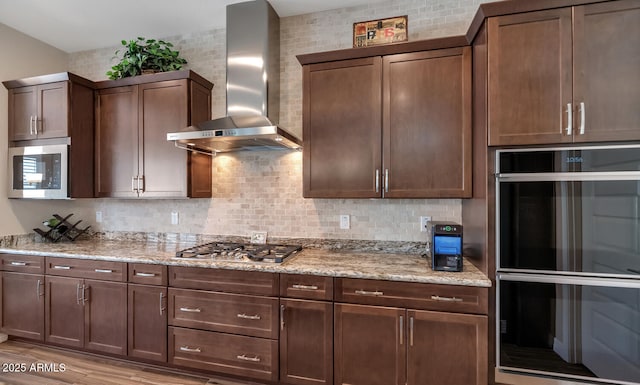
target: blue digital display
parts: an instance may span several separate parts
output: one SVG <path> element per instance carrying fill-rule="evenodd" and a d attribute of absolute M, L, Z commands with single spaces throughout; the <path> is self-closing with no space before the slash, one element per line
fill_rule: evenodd
<path fill-rule="evenodd" d="M 434 238 L 434 250 L 435 254 L 458 255 L 462 255 L 462 238 L 457 236 L 440 236 L 436 235 Z"/>

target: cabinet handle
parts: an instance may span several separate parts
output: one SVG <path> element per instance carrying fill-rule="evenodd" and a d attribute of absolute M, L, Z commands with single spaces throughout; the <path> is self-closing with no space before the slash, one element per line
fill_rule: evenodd
<path fill-rule="evenodd" d="M 85 306 L 85 302 L 87 302 L 90 300 L 86 298 L 86 290 L 90 287 L 88 287 L 83 284 L 82 287 L 82 295 L 81 302 L 82 300 L 82 305 Z"/>
<path fill-rule="evenodd" d="M 285 305 L 280 305 L 280 329 L 283 330 L 284 330 L 285 324 L 285 318 L 284 320 L 285 312 Z"/>
<path fill-rule="evenodd" d="M 34 133 L 37 137 L 38 133 L 38 122 L 39 120 L 37 115 L 35 116 L 34 117 Z"/>
<path fill-rule="evenodd" d="M 314 285 L 292 284 L 292 288 L 296 289 L 307 290 L 318 290 L 318 286 Z"/>
<path fill-rule="evenodd" d="M 584 135 L 585 131 L 585 114 L 586 116 L 585 109 L 585 103 L 583 102 L 581 102 L 579 106 L 580 117 L 581 121 L 580 122 L 579 133 L 580 135 Z"/>
<path fill-rule="evenodd" d="M 28 266 L 28 263 L 27 262 L 23 262 L 14 261 L 10 262 L 10 265 L 15 266 Z"/>
<path fill-rule="evenodd" d="M 462 302 L 463 300 L 462 298 L 452 297 L 444 297 L 436 295 L 432 295 L 431 298 L 432 300 L 446 302 Z"/>
<path fill-rule="evenodd" d="M 255 315 L 248 315 L 244 313 L 239 313 L 238 315 L 237 313 L 237 318 L 253 320 L 260 320 L 261 318 L 261 316 L 257 314 Z"/>
<path fill-rule="evenodd" d="M 56 265 L 55 266 L 54 264 L 53 269 L 64 270 L 70 270 L 71 268 L 70 266 Z"/>
<path fill-rule="evenodd" d="M 404 327 L 403 320 L 403 316 L 399 316 L 399 339 L 400 345 L 403 345 L 404 333 L 403 334 Z"/>
<path fill-rule="evenodd" d="M 572 134 L 572 128 L 573 124 L 572 119 L 572 105 L 571 103 L 567 103 L 567 111 L 566 109 L 567 115 L 567 123 L 566 132 L 567 136 L 571 136 Z"/>
<path fill-rule="evenodd" d="M 137 178 L 138 182 L 137 183 L 138 193 L 143 193 L 145 190 L 144 176 L 140 176 Z"/>
<path fill-rule="evenodd" d="M 30 127 L 30 135 L 35 135 L 34 132 L 34 124 L 35 116 L 30 116 L 29 129 Z M 36 133 L 37 135 L 37 132 Z"/>
<path fill-rule="evenodd" d="M 38 297 L 44 296 L 44 293 L 40 291 L 40 288 L 43 284 L 42 280 L 38 279 L 37 281 L 36 290 L 36 294 L 38 299 L 40 298 Z"/>
<path fill-rule="evenodd" d="M 77 283 L 77 289 L 76 294 L 77 304 L 80 305 L 81 298 L 80 297 L 80 283 Z"/>
<path fill-rule="evenodd" d="M 385 169 L 385 179 L 384 184 L 385 188 L 385 192 L 389 192 L 389 170 L 387 169 Z"/>
<path fill-rule="evenodd" d="M 355 294 L 362 295 L 366 295 L 381 296 L 385 294 L 381 291 L 371 291 L 359 290 L 355 290 Z"/>
<path fill-rule="evenodd" d="M 375 172 L 375 192 L 378 193 L 379 193 L 379 169 L 376 169 Z"/>
<path fill-rule="evenodd" d="M 110 269 L 95 269 L 94 271 L 97 273 L 113 273 L 114 271 Z"/>
<path fill-rule="evenodd" d="M 134 193 L 138 193 L 137 180 L 137 176 L 134 176 L 132 177 L 131 188 Z"/>
<path fill-rule="evenodd" d="M 261 360 L 258 356 L 250 357 L 249 357 L 244 354 L 236 356 L 237 358 L 238 359 L 246 361 L 255 362 L 260 362 Z"/>
<path fill-rule="evenodd" d="M 137 272 L 133 275 L 140 277 L 154 277 L 157 275 L 154 273 L 149 273 Z"/>
<path fill-rule="evenodd" d="M 194 353 L 200 353 L 201 351 L 201 349 L 196 347 L 197 348 L 191 348 L 188 346 L 181 346 L 179 349 L 180 351 Z"/>
<path fill-rule="evenodd" d="M 179 310 L 183 312 L 200 313 L 201 311 L 201 309 L 199 308 L 191 308 L 181 307 Z"/>
<path fill-rule="evenodd" d="M 409 342 L 410 346 L 413 346 L 414 327 L 414 317 L 411 316 L 409 319 Z"/>
<path fill-rule="evenodd" d="M 163 299 L 164 297 L 163 292 L 160 292 L 159 299 L 159 310 L 161 317 L 166 309 L 167 308 L 163 306 L 164 304 Z"/>

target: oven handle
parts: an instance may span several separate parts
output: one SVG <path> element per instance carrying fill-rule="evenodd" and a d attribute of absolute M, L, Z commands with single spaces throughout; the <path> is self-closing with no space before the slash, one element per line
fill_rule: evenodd
<path fill-rule="evenodd" d="M 606 172 L 554 172 L 532 173 L 496 173 L 495 176 L 499 182 L 518 182 L 557 181 L 604 181 L 627 180 L 640 180 L 640 171 L 610 171 Z"/>
<path fill-rule="evenodd" d="M 498 272 L 496 275 L 497 280 L 539 283 L 564 284 L 591 286 L 611 287 L 630 288 L 640 288 L 640 282 L 636 279 L 612 278 L 590 277 L 567 276 L 561 275 L 525 274 L 527 273 L 506 273 Z"/>

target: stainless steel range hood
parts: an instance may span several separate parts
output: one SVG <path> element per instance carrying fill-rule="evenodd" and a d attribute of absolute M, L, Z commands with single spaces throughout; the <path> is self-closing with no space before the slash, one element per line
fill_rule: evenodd
<path fill-rule="evenodd" d="M 167 140 L 175 142 L 176 146 L 189 150 L 212 154 L 231 151 L 277 149 L 301 149 L 301 140 L 277 125 L 279 115 L 280 69 L 280 40 L 279 17 L 266 0 L 256 0 L 228 5 L 226 10 L 227 21 L 226 38 L 227 46 L 226 71 L 227 75 L 226 92 L 226 116 L 194 125 L 177 132 L 167 133 Z"/>

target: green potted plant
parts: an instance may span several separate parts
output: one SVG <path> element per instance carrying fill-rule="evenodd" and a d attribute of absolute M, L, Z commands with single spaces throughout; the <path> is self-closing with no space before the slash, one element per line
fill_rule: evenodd
<path fill-rule="evenodd" d="M 143 37 L 138 37 L 137 39 L 128 41 L 124 40 L 120 41 L 125 48 L 121 58 L 118 57 L 120 50 L 116 51 L 114 59 L 120 59 L 120 61 L 109 70 L 106 74 L 111 80 L 140 75 L 144 73 L 163 72 L 177 70 L 181 69 L 183 65 L 187 63 L 185 59 L 179 56 L 179 52 L 172 49 L 173 45 L 169 42 L 153 39 L 147 39 Z"/>

